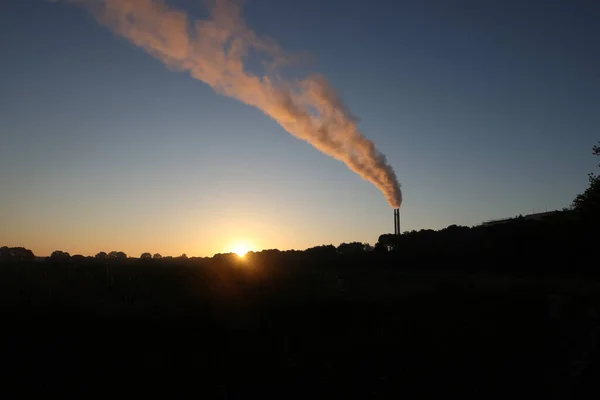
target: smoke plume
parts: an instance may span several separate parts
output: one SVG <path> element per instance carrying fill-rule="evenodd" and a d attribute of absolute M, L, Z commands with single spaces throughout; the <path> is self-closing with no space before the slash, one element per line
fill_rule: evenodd
<path fill-rule="evenodd" d="M 161 61 L 171 69 L 188 72 L 193 77 L 211 86 L 215 92 L 238 100 L 259 109 L 278 123 L 292 135 L 309 143 L 320 151 L 346 164 L 348 168 L 375 185 L 385 196 L 390 206 L 394 208 L 400 207 L 402 199 L 401 191 L 395 173 L 384 156 L 357 128 L 357 120 L 344 105 L 333 89 L 321 75 L 311 75 L 299 80 L 284 79 L 277 71 L 281 66 L 294 62 L 294 57 L 284 52 L 274 41 L 257 35 L 243 22 L 240 4 L 233 0 L 210 0 L 210 13 L 207 19 L 192 21 L 186 13 L 171 8 L 162 0 L 62 0 L 88 7 L 98 22 L 110 28 L 115 34 L 127 39 Z M 245 64 L 250 54 L 260 54 L 266 72 L 261 76 L 248 71 Z"/>

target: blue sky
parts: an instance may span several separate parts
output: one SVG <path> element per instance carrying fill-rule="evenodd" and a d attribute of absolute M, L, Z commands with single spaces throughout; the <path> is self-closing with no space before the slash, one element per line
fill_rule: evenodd
<path fill-rule="evenodd" d="M 380 234 L 393 231 L 392 211 L 381 193 L 342 164 L 294 137 L 260 111 L 231 98 L 216 94 L 208 85 L 169 68 L 125 39 L 117 36 L 75 5 L 37 0 L 7 0 L 0 5 L 0 92 L 0 220 L 0 244 L 30 247 L 36 254 L 45 255 L 56 249 L 85 254 L 120 249 L 133 256 L 145 251 L 205 256 L 228 251 L 240 241 L 253 248 L 300 249 L 315 245 L 353 241 L 375 242 Z M 285 50 L 311 53 L 315 62 L 297 67 L 297 72 L 318 72 L 324 75 L 359 121 L 359 128 L 386 155 L 402 186 L 404 200 L 401 212 L 402 230 L 477 224 L 484 220 L 565 207 L 587 186 L 587 174 L 597 166 L 590 149 L 599 139 L 600 114 L 600 5 L 590 1 L 335 1 L 247 0 L 243 13 L 246 22 L 256 33 L 274 38 Z M 200 1 L 178 0 L 168 3 L 188 12 L 191 18 L 206 16 Z"/>

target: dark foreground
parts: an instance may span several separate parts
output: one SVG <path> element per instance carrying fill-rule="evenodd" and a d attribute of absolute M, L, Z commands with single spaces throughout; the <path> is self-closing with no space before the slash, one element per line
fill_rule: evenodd
<path fill-rule="evenodd" d="M 562 399 L 595 397 L 600 367 L 595 341 L 600 307 L 600 285 L 591 279 L 495 275 L 491 273 L 419 272 L 388 267 L 335 268 L 263 265 L 252 259 L 220 265 L 200 266 L 188 261 L 175 265 L 134 263 L 123 265 L 90 262 L 85 265 L 57 265 L 47 262 L 4 265 L 0 268 L 2 392 L 24 396 L 43 393 L 78 398 L 91 395 L 130 396 L 157 396 L 230 399 L 247 398 L 437 398 L 444 395 L 477 398 L 529 397 Z"/>

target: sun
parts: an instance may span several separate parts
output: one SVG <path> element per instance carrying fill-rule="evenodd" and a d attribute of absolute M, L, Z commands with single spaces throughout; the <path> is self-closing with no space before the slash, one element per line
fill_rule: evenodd
<path fill-rule="evenodd" d="M 246 244 L 242 243 L 237 243 L 239 244 L 234 245 L 232 249 L 232 252 L 236 254 L 237 256 L 241 258 L 245 257 L 245 256 L 250 249 Z"/>

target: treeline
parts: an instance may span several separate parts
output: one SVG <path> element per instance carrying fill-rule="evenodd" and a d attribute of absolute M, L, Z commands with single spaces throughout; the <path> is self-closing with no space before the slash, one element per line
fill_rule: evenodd
<path fill-rule="evenodd" d="M 168 265 L 173 264 L 229 264 L 242 262 L 278 265 L 282 268 L 293 265 L 333 267 L 358 266 L 367 268 L 375 266 L 429 270 L 447 270 L 533 272 L 590 272 L 596 268 L 594 262 L 597 253 L 598 221 L 574 210 L 565 210 L 540 220 L 529 220 L 521 217 L 496 225 L 470 227 L 453 225 L 437 231 L 429 230 L 406 232 L 401 235 L 383 234 L 374 247 L 361 242 L 343 243 L 338 246 L 324 245 L 302 250 L 279 251 L 274 249 L 248 253 L 242 261 L 235 253 L 217 254 L 212 257 L 188 257 L 184 254 L 177 257 L 163 257 L 159 254 L 144 253 L 140 257 L 133 258 L 120 251 L 101 252 L 92 257 L 78 255 L 70 256 L 68 252 L 56 251 L 49 257 L 37 261 L 55 265 L 79 265 L 105 263 L 116 264 Z M 29 249 L 1 247 L 0 254 L 1 262 L 27 262 L 36 259 Z"/>
<path fill-rule="evenodd" d="M 401 267 L 428 270 L 506 271 L 517 272 L 596 273 L 597 245 L 600 223 L 600 175 L 589 174 L 589 187 L 582 193 L 577 195 L 569 208 L 535 219 L 520 216 L 500 223 L 471 227 L 453 225 L 437 231 L 428 229 L 406 232 L 401 235 L 384 234 L 380 236 L 375 246 L 358 242 L 319 246 L 300 251 L 296 250 L 285 251 L 269 250 L 247 253 L 245 261 L 285 267 L 290 265 L 319 266 Z M 36 258 L 31 250 L 20 247 L 1 247 L 0 252 L 0 262 L 5 263 L 39 261 L 59 265 L 65 264 L 108 263 L 114 264 L 151 263 L 158 265 L 178 263 L 198 263 L 219 265 L 236 263 L 240 261 L 236 254 L 217 254 L 210 258 L 189 257 L 185 254 L 174 257 L 146 252 L 135 258 L 128 257 L 123 251 L 100 252 L 92 257 L 77 255 L 72 256 L 67 252 L 57 250 L 45 259 Z M 600 146 L 594 146 L 593 154 L 600 155 Z"/>
<path fill-rule="evenodd" d="M 483 270 L 498 272 L 504 271 L 541 273 L 546 272 L 568 273 L 573 272 L 594 272 L 596 268 L 594 261 L 597 256 L 597 243 L 598 221 L 572 210 L 565 210 L 540 220 L 536 220 L 519 217 L 502 223 L 472 227 L 452 225 L 439 231 L 425 230 L 408 232 L 398 236 L 392 235 L 382 235 L 376 248 L 384 248 L 391 251 L 396 262 L 431 269 L 447 269 L 477 271 Z"/>
<path fill-rule="evenodd" d="M 522 217 L 494 225 L 470 227 L 453 225 L 441 230 L 425 230 L 406 232 L 401 235 L 385 234 L 380 236 L 375 246 L 358 242 L 318 246 L 303 250 L 278 251 L 274 249 L 248 253 L 243 261 L 277 265 L 283 267 L 295 264 L 313 266 L 359 266 L 364 267 L 383 266 L 430 270 L 508 271 L 539 272 L 589 272 L 595 269 L 594 261 L 597 254 L 598 220 L 575 210 L 565 210 L 540 220 L 529 220 Z M 118 264 L 168 265 L 173 264 L 228 264 L 241 262 L 235 253 L 217 254 L 212 257 L 162 256 L 158 254 L 143 253 L 140 257 L 133 258 L 121 251 L 101 252 L 93 256 L 71 255 L 67 252 L 56 250 L 47 258 L 36 258 L 31 250 L 21 247 L 1 247 L 0 252 L 0 262 L 7 263 L 31 262 L 35 260 L 53 265 Z"/>
<path fill-rule="evenodd" d="M 470 227 L 453 225 L 441 230 L 425 230 L 406 232 L 401 235 L 385 234 L 380 236 L 375 246 L 358 242 L 318 246 L 303 250 L 278 251 L 274 249 L 248 253 L 243 261 L 285 267 L 295 265 L 333 267 L 358 266 L 367 268 L 375 266 L 429 270 L 446 270 L 532 272 L 547 272 L 566 273 L 595 272 L 597 256 L 598 220 L 575 210 L 563 210 L 540 220 L 531 220 L 521 217 L 497 224 Z M 188 257 L 184 254 L 177 257 L 164 257 L 159 254 L 144 253 L 139 257 L 131 258 L 121 251 L 101 252 L 93 256 L 71 255 L 67 252 L 56 250 L 47 258 L 36 258 L 32 251 L 22 247 L 1 247 L 0 252 L 0 263 L 18 263 L 36 261 L 55 265 L 118 264 L 166 265 L 175 264 L 234 264 L 242 261 L 235 253 L 217 254 L 212 257 Z"/>
<path fill-rule="evenodd" d="M 163 256 L 159 253 L 152 254 L 148 252 L 143 253 L 138 257 L 133 257 L 129 256 L 123 251 L 100 252 L 93 256 L 85 256 L 78 254 L 72 255 L 68 252 L 60 250 L 53 251 L 49 257 L 36 257 L 31 250 L 21 247 L 10 247 L 4 246 L 0 248 L 0 261 L 7 262 L 33 261 L 48 262 L 56 264 L 90 262 L 108 262 L 112 263 L 127 262 L 131 263 L 141 261 L 145 263 L 152 262 L 166 263 L 175 261 L 220 260 L 235 259 L 239 257 L 234 253 L 220 253 L 216 254 L 212 257 L 189 257 L 184 253 L 179 256 Z M 274 256 L 283 254 L 292 255 L 307 254 L 305 255 L 320 257 L 328 257 L 338 255 L 354 255 L 371 251 L 374 249 L 369 243 L 353 242 L 351 243 L 342 243 L 337 247 L 331 244 L 312 247 L 305 250 L 290 250 L 282 251 L 274 249 L 265 250 L 258 252 L 251 251 L 247 253 L 247 257 L 257 256 Z"/>

